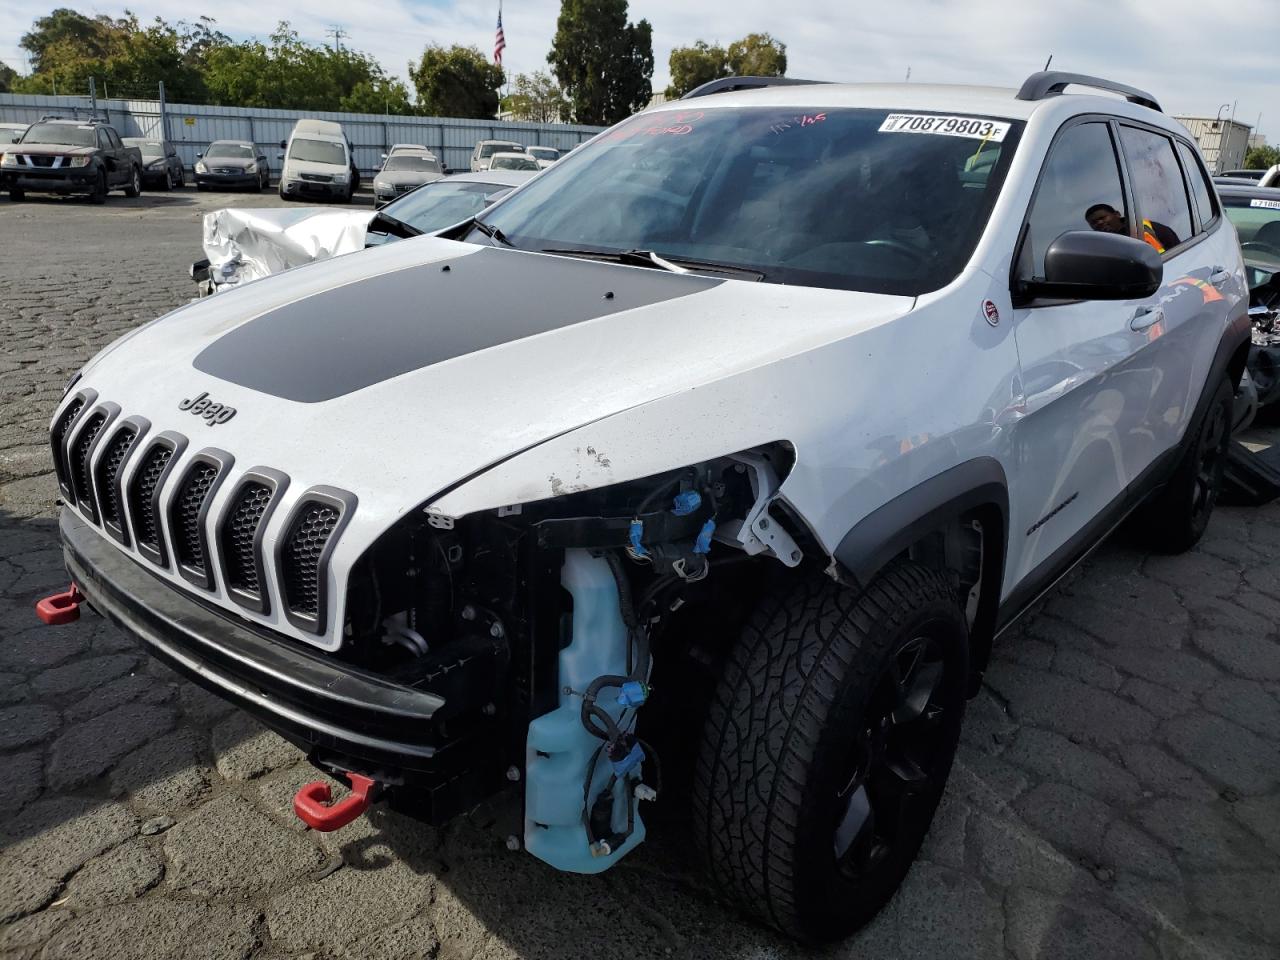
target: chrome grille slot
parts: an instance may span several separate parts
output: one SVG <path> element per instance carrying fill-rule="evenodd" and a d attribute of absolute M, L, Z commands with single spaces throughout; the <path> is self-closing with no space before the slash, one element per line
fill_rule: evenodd
<path fill-rule="evenodd" d="M 127 485 L 126 497 L 134 539 L 139 552 L 152 562 L 162 566 L 168 566 L 168 553 L 159 511 L 161 493 L 168 475 L 187 442 L 180 434 L 166 432 L 159 435 L 142 455 Z"/>
<path fill-rule="evenodd" d="M 196 454 L 185 471 L 170 502 L 169 524 L 173 542 L 173 550 L 180 574 L 189 581 L 206 589 L 213 589 L 214 583 L 207 532 L 207 518 L 214 494 L 233 461 L 231 455 L 219 450 L 205 449 Z"/>
<path fill-rule="evenodd" d="M 277 561 L 286 615 L 294 625 L 314 633 L 322 633 L 325 628 L 327 596 L 327 564 L 341 529 L 348 522 L 356 504 L 355 496 L 326 486 L 309 489 L 295 507 L 285 533 L 277 547 Z"/>
<path fill-rule="evenodd" d="M 50 440 L 56 477 L 64 500 L 74 504 L 74 494 L 71 483 L 64 443 L 77 419 L 95 396 L 91 393 L 87 394 L 82 393 L 72 400 L 51 429 Z"/>
<path fill-rule="evenodd" d="M 92 521 L 97 522 L 97 511 L 93 489 L 91 471 L 91 454 L 94 443 L 107 421 L 107 413 L 100 411 L 90 415 L 73 439 L 69 449 L 68 473 L 75 500 L 85 515 Z"/>

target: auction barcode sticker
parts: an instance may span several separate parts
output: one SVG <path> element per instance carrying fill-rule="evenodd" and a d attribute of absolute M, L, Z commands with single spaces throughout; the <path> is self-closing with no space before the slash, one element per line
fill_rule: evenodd
<path fill-rule="evenodd" d="M 1280 209 L 1280 200 L 1262 199 L 1253 198 L 1250 202 L 1250 207 L 1273 209 Z"/>
<path fill-rule="evenodd" d="M 972 138 L 992 142 L 1002 142 L 1011 127 L 1010 123 L 970 117 L 891 113 L 887 116 L 880 127 L 879 132 L 929 134 Z"/>

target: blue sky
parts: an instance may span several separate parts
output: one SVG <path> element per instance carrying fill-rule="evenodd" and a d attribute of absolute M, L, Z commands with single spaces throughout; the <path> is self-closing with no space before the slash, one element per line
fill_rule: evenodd
<path fill-rule="evenodd" d="M 672 48 L 700 39 L 726 44 L 750 31 L 767 31 L 787 43 L 791 75 L 845 81 L 898 81 L 911 69 L 911 81 L 979 83 L 1015 86 L 1053 54 L 1055 68 L 1108 76 L 1151 90 L 1170 113 L 1214 115 L 1222 103 L 1236 103 L 1236 119 L 1253 125 L 1261 112 L 1261 130 L 1280 142 L 1280 23 L 1273 0 L 1236 0 L 1221 6 L 1186 0 L 897 0 L 893 4 L 798 0 L 785 4 L 763 0 L 704 3 L 672 0 L 631 0 L 631 17 L 647 17 L 655 28 L 655 91 L 667 83 L 667 58 Z M 320 42 L 333 24 L 347 31 L 346 43 L 375 55 L 390 72 L 405 77 L 405 64 L 429 42 L 474 44 L 489 54 L 492 47 L 498 0 L 221 0 L 214 9 L 220 27 L 235 37 L 266 36 L 279 19 L 288 19 L 305 38 Z M 559 0 L 505 0 L 506 66 L 510 74 L 543 69 L 559 8 Z M 30 4 L 0 3 L 0 57 L 23 71 L 18 39 L 42 10 Z M 130 0 L 126 5 L 142 19 L 157 15 L 173 21 L 198 14 L 199 8 L 172 0 Z M 62 0 L 83 11 L 120 14 L 126 4 L 88 6 Z"/>

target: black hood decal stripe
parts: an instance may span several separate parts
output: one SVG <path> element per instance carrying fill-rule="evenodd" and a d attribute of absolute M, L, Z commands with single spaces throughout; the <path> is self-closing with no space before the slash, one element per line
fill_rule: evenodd
<path fill-rule="evenodd" d="M 316 294 L 261 315 L 217 339 L 194 359 L 198 371 L 273 396 L 306 403 L 330 400 L 402 374 L 474 352 L 615 313 L 701 292 L 725 281 L 703 277 L 484 247 L 465 256 L 374 276 Z"/>

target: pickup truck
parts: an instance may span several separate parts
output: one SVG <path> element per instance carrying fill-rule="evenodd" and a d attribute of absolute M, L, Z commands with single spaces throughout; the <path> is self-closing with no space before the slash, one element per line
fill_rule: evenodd
<path fill-rule="evenodd" d="M 27 191 L 63 194 L 88 194 L 94 203 L 104 203 L 109 190 L 122 189 L 127 197 L 138 197 L 142 188 L 143 159 L 139 148 L 125 145 L 115 128 L 101 120 L 69 119 L 47 117 L 29 127 L 18 142 L 4 149 L 0 167 L 0 180 L 12 201 L 22 201 Z"/>

